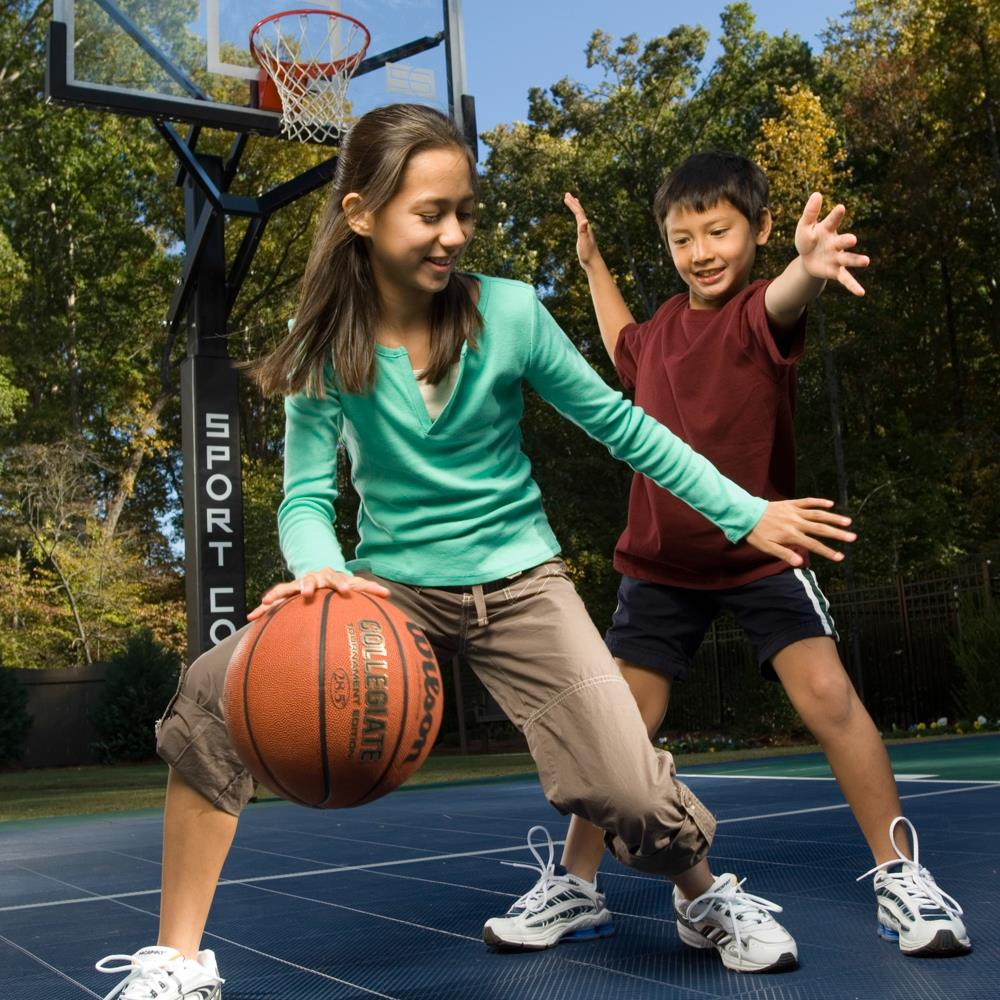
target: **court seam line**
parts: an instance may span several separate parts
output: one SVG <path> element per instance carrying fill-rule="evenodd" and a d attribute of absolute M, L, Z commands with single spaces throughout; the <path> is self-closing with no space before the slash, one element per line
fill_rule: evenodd
<path fill-rule="evenodd" d="M 101 996 L 70 976 L 19 944 L 0 934 L 0 941 L 29 958 L 68 982 L 76 986 L 97 1000 L 101 1000 Z"/>
<path fill-rule="evenodd" d="M 235 885 L 254 885 L 265 882 L 381 868 L 468 857 L 479 857 L 528 850 L 524 844 L 514 847 L 486 849 L 474 851 L 349 866 L 340 866 L 239 879 L 219 880 L 217 888 Z M 160 894 L 160 888 L 115 894 L 95 895 L 85 897 L 0 907 L 0 913 L 101 901 L 116 902 L 123 899 Z M 765 819 L 849 809 L 847 802 L 830 805 L 740 817 L 721 818 L 716 821 L 719 826 Z M 986 788 L 995 788 L 995 783 L 913 794 L 899 797 L 904 800 L 968 792 Z M 562 846 L 566 840 L 555 840 L 553 845 Z M 27 871 L 34 871 L 26 866 L 17 865 Z M 52 878 L 35 871 L 41 877 Z"/>
<path fill-rule="evenodd" d="M 596 969 L 600 971 L 648 983 L 660 987 L 666 987 L 688 993 L 695 997 L 710 998 L 710 1000 L 722 1000 L 727 995 L 698 990 L 688 987 L 684 987 L 668 981 L 639 975 L 616 969 L 612 969 L 589 962 L 585 962 L 578 959 L 564 958 L 566 964 Z"/>
<path fill-rule="evenodd" d="M 323 972 L 291 961 L 223 936 L 217 933 L 205 930 L 204 935 L 250 952 L 296 969 L 305 973 L 315 975 L 377 997 L 387 1000 L 402 1000 L 402 999 Z M 137 906 L 112 898 L 112 901 L 126 908 L 150 917 L 157 920 L 160 913 L 143 909 Z M 82 891 L 89 891 L 81 887 L 55 877 L 36 872 L 39 876 Z M 81 983 L 75 983 L 98 1000 L 102 1000 L 98 994 L 92 992 Z M 50 966 L 42 959 L 38 958 L 39 963 L 48 967 L 60 974 L 58 969 Z M 372 912 L 371 917 L 380 917 Z M 11 942 L 15 948 L 20 947 L 15 943 Z"/>

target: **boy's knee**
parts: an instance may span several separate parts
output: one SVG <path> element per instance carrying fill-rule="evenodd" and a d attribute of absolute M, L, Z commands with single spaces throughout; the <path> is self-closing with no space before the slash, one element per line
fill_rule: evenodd
<path fill-rule="evenodd" d="M 797 699 L 799 710 L 807 723 L 816 726 L 824 724 L 841 726 L 848 720 L 854 710 L 857 699 L 854 689 L 845 671 L 841 668 L 837 671 L 822 670 L 811 673 L 800 688 Z"/>

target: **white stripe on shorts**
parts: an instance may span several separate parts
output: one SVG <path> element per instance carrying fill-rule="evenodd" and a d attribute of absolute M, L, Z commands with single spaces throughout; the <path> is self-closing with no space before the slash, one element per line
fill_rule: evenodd
<path fill-rule="evenodd" d="M 794 569 L 793 573 L 800 582 L 821 623 L 826 635 L 836 635 L 834 624 L 828 610 L 829 605 L 821 591 L 814 575 L 811 570 L 804 570 Z"/>

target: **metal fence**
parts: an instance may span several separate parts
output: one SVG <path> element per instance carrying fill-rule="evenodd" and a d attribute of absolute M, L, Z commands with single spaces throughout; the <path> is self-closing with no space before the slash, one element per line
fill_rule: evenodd
<path fill-rule="evenodd" d="M 967 598 L 993 599 L 1000 594 L 1000 581 L 989 562 L 964 566 L 925 579 L 907 580 L 897 578 L 881 585 L 828 593 L 840 638 L 840 654 L 864 702 L 879 728 L 903 727 L 944 716 L 955 717 L 955 695 L 959 680 L 950 643 L 961 634 L 962 611 Z M 676 731 L 722 731 L 753 728 L 772 719 L 779 723 L 791 717 L 778 687 L 761 681 L 751 649 L 734 620 L 724 618 L 717 620 L 698 653 L 689 680 L 675 685 L 666 728 Z"/>

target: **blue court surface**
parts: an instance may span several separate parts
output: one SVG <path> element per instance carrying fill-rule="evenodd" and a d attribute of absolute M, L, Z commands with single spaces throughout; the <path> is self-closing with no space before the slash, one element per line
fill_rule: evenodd
<path fill-rule="evenodd" d="M 782 920 L 799 941 L 800 969 L 779 975 L 747 975 L 726 971 L 714 953 L 688 950 L 676 937 L 667 883 L 625 869 L 606 857 L 600 879 L 615 917 L 615 936 L 534 953 L 494 954 L 480 942 L 481 925 L 532 884 L 533 872 L 503 864 L 532 861 L 524 837 L 531 824 L 544 823 L 558 842 L 568 821 L 551 810 L 534 779 L 406 790 L 359 809 L 324 813 L 276 802 L 255 803 L 245 813 L 212 910 L 204 946 L 217 951 L 227 1000 L 333 1000 L 374 997 L 407 1000 L 687 1000 L 737 997 L 752 1000 L 912 1000 L 982 998 L 1000 996 L 1000 781 L 899 773 L 905 809 L 921 834 L 921 859 L 964 908 L 975 951 L 963 958 L 907 959 L 875 934 L 875 905 L 870 883 L 854 880 L 871 866 L 870 856 L 831 778 L 801 775 L 803 758 L 794 758 L 788 774 L 720 773 L 725 768 L 688 770 L 686 780 L 720 818 L 712 856 L 713 869 L 748 876 L 747 890 L 784 904 Z M 95 972 L 93 962 L 110 953 L 129 953 L 155 941 L 161 842 L 161 816 L 149 813 L 8 824 L 0 829 L 0 999 L 5 1000 L 67 1000 L 104 996 L 120 978 Z M 975 739 L 976 752 L 1000 757 L 1000 736 Z"/>

